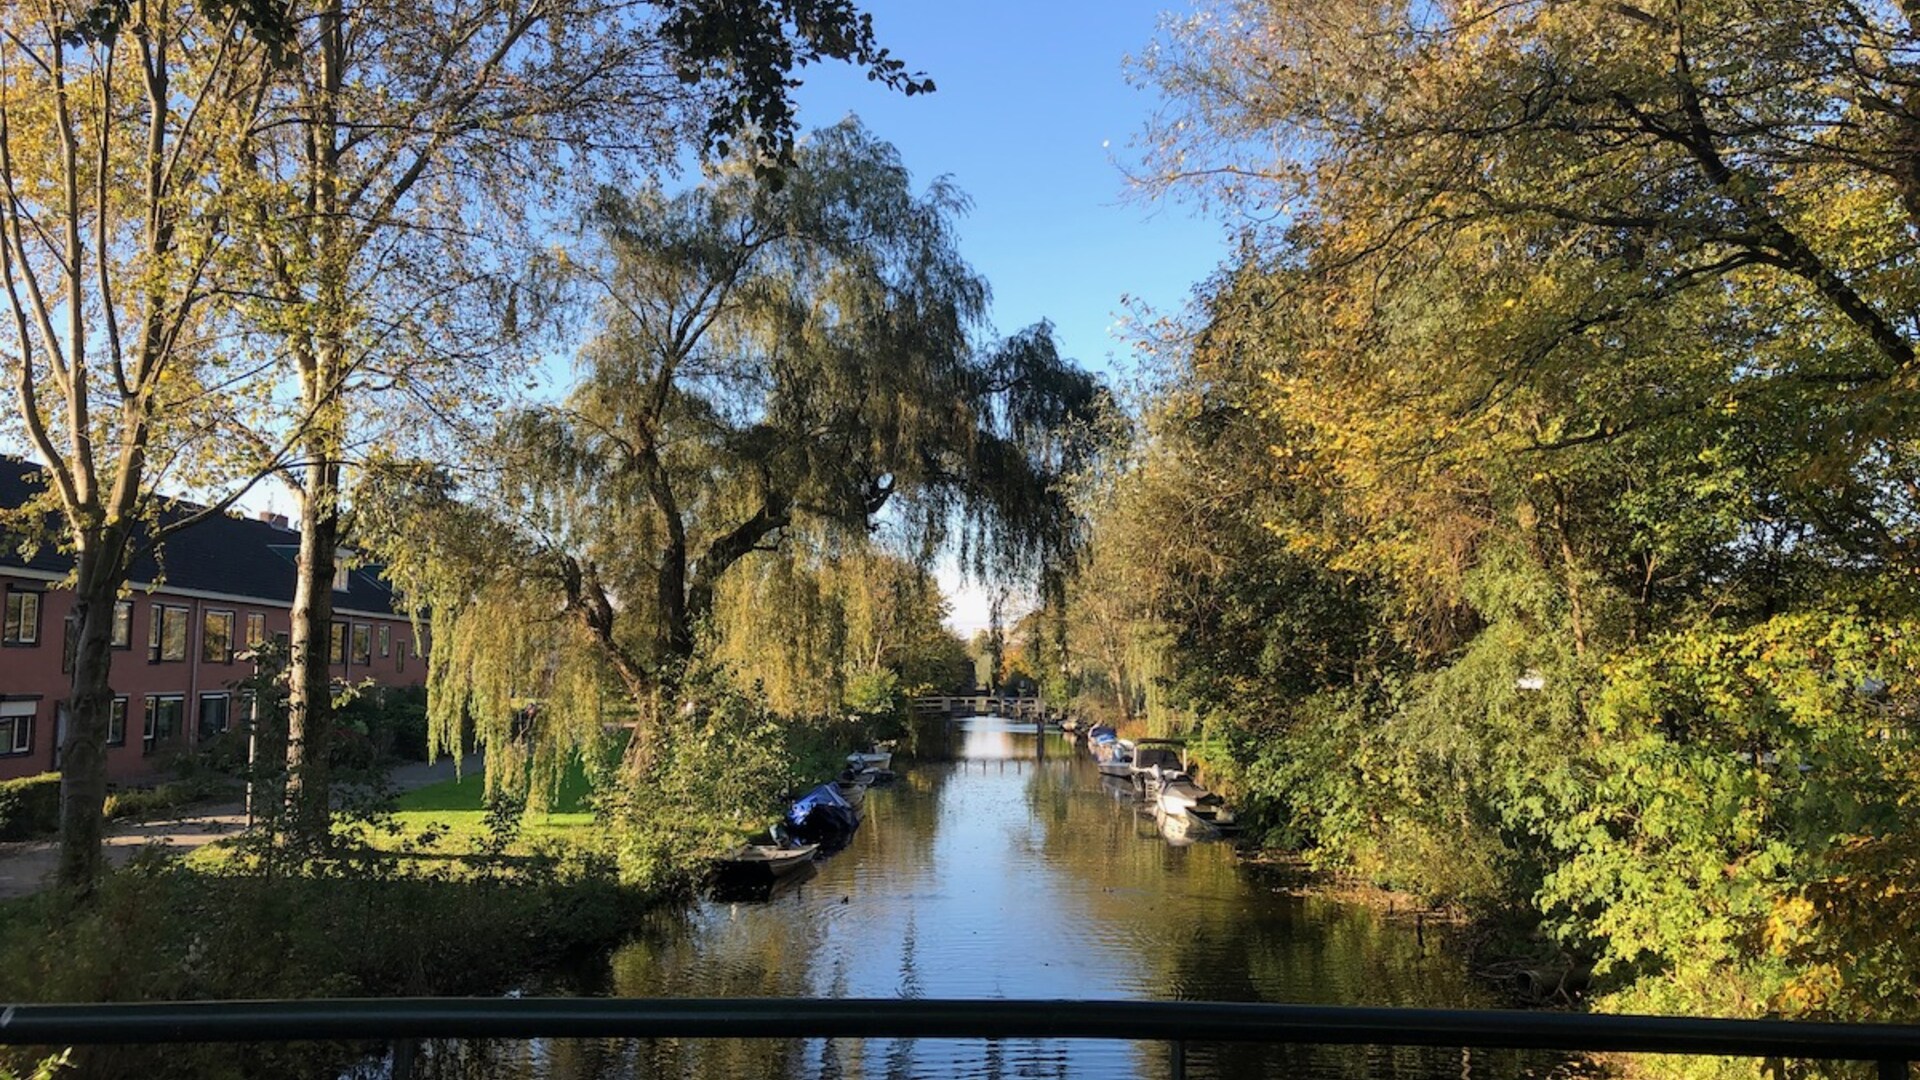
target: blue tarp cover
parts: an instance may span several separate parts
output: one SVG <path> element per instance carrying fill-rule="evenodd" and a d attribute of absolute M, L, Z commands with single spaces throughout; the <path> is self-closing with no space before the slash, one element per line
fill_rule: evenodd
<path fill-rule="evenodd" d="M 1110 742 L 1116 739 L 1117 733 L 1114 728 L 1102 725 L 1093 727 L 1088 734 L 1090 740 L 1096 742 Z"/>
<path fill-rule="evenodd" d="M 834 807 L 851 811 L 851 806 L 838 792 L 833 784 L 823 784 L 812 790 L 792 804 L 787 814 L 788 820 L 797 826 L 803 823 L 816 806 Z"/>

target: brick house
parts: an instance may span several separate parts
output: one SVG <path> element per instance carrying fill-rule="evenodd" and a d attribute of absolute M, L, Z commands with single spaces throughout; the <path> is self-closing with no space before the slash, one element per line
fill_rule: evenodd
<path fill-rule="evenodd" d="M 233 685 L 253 671 L 249 662 L 237 658 L 251 643 L 289 635 L 298 539 L 284 518 L 257 520 L 222 515 L 185 530 L 133 566 L 129 589 L 116 611 L 110 683 L 117 695 L 107 750 L 109 780 L 122 782 L 150 776 L 171 753 L 191 749 L 242 721 L 252 706 Z M 0 542 L 0 781 L 54 769 L 70 684 L 67 630 L 72 594 L 59 585 L 71 567 L 69 558 L 45 545 L 26 558 L 13 542 Z M 421 685 L 427 673 L 410 622 L 395 612 L 393 593 L 373 568 L 340 568 L 334 583 L 330 671 L 340 681 L 395 686 Z M 40 488 L 38 466 L 0 456 L 0 506 L 19 506 Z"/>

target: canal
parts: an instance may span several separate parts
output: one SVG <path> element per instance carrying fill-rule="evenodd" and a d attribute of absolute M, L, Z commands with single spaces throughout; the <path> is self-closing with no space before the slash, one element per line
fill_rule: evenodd
<path fill-rule="evenodd" d="M 626 945 L 536 992 L 626 996 L 806 996 L 1085 999 L 1153 998 L 1479 1008 L 1496 1004 L 1441 936 L 1357 905 L 1290 893 L 1239 861 L 1229 843 L 1172 843 L 1117 782 L 1105 782 L 1071 741 L 993 718 L 959 721 L 920 741 L 915 756 L 896 758 L 899 782 L 870 792 L 864 821 L 852 844 L 787 893 L 763 902 L 702 901 L 654 914 Z M 848 1078 L 1165 1077 L 1169 1062 L 1165 1045 L 1054 1040 L 974 1041 L 930 1040 L 536 1040 L 425 1046 L 416 1075 L 439 1080 L 590 1080 L 665 1077 Z M 1554 1057 L 1483 1051 L 1193 1045 L 1186 1060 L 1188 1077 L 1446 1077 L 1450 1080 L 1549 1075 L 1564 1069 Z"/>

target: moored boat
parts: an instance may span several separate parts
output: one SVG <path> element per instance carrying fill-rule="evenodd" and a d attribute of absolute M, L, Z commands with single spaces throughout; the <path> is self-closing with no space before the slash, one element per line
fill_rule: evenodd
<path fill-rule="evenodd" d="M 1224 826 L 1233 823 L 1233 814 L 1226 806 L 1223 798 L 1197 782 L 1184 772 L 1168 773 L 1163 772 L 1157 797 L 1158 806 L 1166 815 L 1191 818 L 1211 825 Z"/>
<path fill-rule="evenodd" d="M 891 763 L 891 750 L 873 750 L 875 751 L 850 753 L 846 759 L 850 767 L 856 770 L 870 769 L 875 770 L 884 770 L 889 768 Z"/>
<path fill-rule="evenodd" d="M 818 850 L 818 844 L 803 844 L 792 846 L 748 843 L 714 862 L 714 872 L 716 883 L 739 886 L 766 885 L 797 872 L 812 861 Z"/>
<path fill-rule="evenodd" d="M 1166 739 L 1140 739 L 1134 746 L 1129 773 L 1137 787 L 1150 799 L 1156 798 L 1164 775 L 1171 774 L 1185 775 L 1184 743 L 1178 740 Z"/>
<path fill-rule="evenodd" d="M 859 814 L 839 792 L 834 783 L 818 785 L 791 805 L 787 812 L 786 821 L 789 832 L 798 841 L 819 845 L 823 854 L 835 852 L 845 846 L 857 828 L 860 820 Z"/>
<path fill-rule="evenodd" d="M 1105 744 L 1109 744 L 1117 740 L 1117 732 L 1113 727 L 1105 725 L 1095 725 L 1087 730 L 1086 735 L 1088 751 L 1098 760 L 1100 753 L 1100 748 Z"/>
<path fill-rule="evenodd" d="M 1127 779 L 1131 773 L 1134 750 L 1134 744 L 1127 740 L 1117 739 L 1103 745 L 1102 750 L 1096 754 L 1096 768 L 1104 776 Z"/>
<path fill-rule="evenodd" d="M 867 792 L 873 781 L 870 773 L 857 773 L 850 769 L 845 772 L 835 782 L 834 787 L 838 794 L 856 811 L 862 809 Z"/>

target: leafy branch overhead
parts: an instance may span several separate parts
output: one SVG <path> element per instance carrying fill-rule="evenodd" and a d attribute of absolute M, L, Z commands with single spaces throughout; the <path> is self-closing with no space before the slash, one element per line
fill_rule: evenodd
<path fill-rule="evenodd" d="M 935 91 L 935 83 L 924 72 L 912 72 L 876 40 L 871 17 L 848 0 L 653 0 L 662 13 L 657 32 L 670 49 L 672 64 L 682 82 L 699 85 L 711 100 L 703 138 L 706 149 L 719 158 L 731 157 L 736 140 L 744 139 L 769 175 L 792 163 L 799 118 L 791 91 L 802 84 L 793 72 L 827 60 L 849 62 L 865 70 L 868 78 L 909 96 Z M 232 21 L 245 28 L 279 64 L 293 59 L 300 28 L 295 6 L 282 0 L 196 0 L 203 14 L 217 24 Z M 103 0 L 80 9 L 65 31 L 72 42 L 113 41 L 133 16 L 133 0 Z"/>

